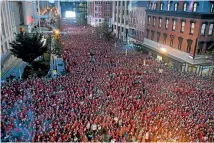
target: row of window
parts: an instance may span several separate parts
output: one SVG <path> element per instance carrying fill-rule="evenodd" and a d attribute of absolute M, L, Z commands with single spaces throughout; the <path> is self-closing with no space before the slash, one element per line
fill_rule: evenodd
<path fill-rule="evenodd" d="M 102 4 L 102 1 L 95 1 L 95 4 L 100 5 Z M 110 4 L 110 1 L 106 1 L 106 2 L 103 3 L 105 4 Z"/>
<path fill-rule="evenodd" d="M 196 1 L 193 5 L 192 10 L 192 12 L 196 12 L 199 5 L 198 1 L 197 3 Z M 150 9 L 156 10 L 157 8 L 157 3 L 155 3 L 157 2 L 153 3 L 153 7 L 150 3 L 148 6 L 149 10 Z M 182 9 L 185 13 L 187 10 L 188 3 L 186 3 L 186 1 L 183 5 L 183 9 Z M 169 11 L 171 7 L 171 1 L 169 0 L 167 4 L 167 10 Z M 174 11 L 177 11 L 178 9 L 178 3 L 177 1 L 174 5 Z M 213 13 L 214 13 L 214 4 L 211 4 L 210 12 Z M 164 3 L 161 3 L 160 6 L 160 8 L 158 9 L 163 10 Z"/>
<path fill-rule="evenodd" d="M 126 14 L 125 13 L 125 10 L 122 10 L 122 15 Z M 129 11 L 127 9 L 126 12 L 127 16 L 129 13 Z M 115 14 L 117 14 L 117 9 L 115 7 Z M 118 13 L 120 15 L 121 10 L 119 8 Z"/>
<path fill-rule="evenodd" d="M 180 24 L 180 32 L 183 33 L 184 31 L 186 22 L 183 19 Z M 190 34 L 193 34 L 194 33 L 195 23 L 196 22 L 191 21 L 190 24 Z M 172 19 L 172 30 L 175 31 L 176 29 L 176 24 L 177 20 L 176 19 Z M 204 24 L 206 23 L 202 24 L 201 31 L 201 35 L 205 35 L 206 24 Z M 213 25 L 212 22 L 209 26 L 209 28 L 208 35 L 212 35 L 213 33 Z M 164 19 L 166 20 L 165 23 L 165 29 L 168 29 L 169 27 L 169 18 Z M 159 20 L 158 27 L 161 28 L 162 26 L 162 18 L 159 18 Z M 153 17 L 153 21 L 152 26 L 154 26 L 155 28 L 156 24 L 156 17 Z M 148 16 L 148 25 L 150 25 L 151 21 L 151 16 Z"/>
<path fill-rule="evenodd" d="M 206 23 L 203 23 L 201 27 L 201 35 L 204 36 L 205 34 L 206 29 L 207 25 Z M 208 35 L 212 35 L 213 34 L 213 30 L 214 24 L 212 22 L 210 25 L 209 23 L 209 28 Z"/>
<path fill-rule="evenodd" d="M 124 19 L 123 17 L 121 23 L 124 24 L 128 25 L 126 24 L 128 24 L 128 20 L 125 21 L 125 17 Z M 117 22 L 117 16 L 115 14 L 114 21 L 115 22 Z M 120 17 L 118 17 L 118 22 L 120 22 Z"/>
<path fill-rule="evenodd" d="M 186 51 L 188 53 L 190 53 L 192 45 L 192 41 L 193 42 L 191 39 L 187 39 L 187 44 L 188 42 L 187 46 Z M 152 30 L 151 33 L 151 37 L 149 37 L 150 30 L 148 28 L 147 30 L 147 38 L 153 40 L 154 40 L 154 37 L 155 31 Z M 181 50 L 182 46 L 183 39 L 182 37 L 178 37 L 178 42 L 179 40 L 178 45 L 178 49 Z M 170 45 L 168 46 L 173 47 L 174 45 L 174 36 L 172 35 L 170 35 Z M 163 39 L 162 43 L 165 44 L 166 44 L 167 38 L 168 35 L 165 33 L 163 33 Z M 157 40 L 155 41 L 160 42 L 160 38 L 161 34 L 160 32 L 157 32 Z"/>
<path fill-rule="evenodd" d="M 104 13 L 104 16 L 111 16 L 111 13 Z"/>
<path fill-rule="evenodd" d="M 118 6 L 121 6 L 121 1 L 117 2 L 116 0 L 115 5 L 116 7 L 118 3 Z M 125 1 L 122 1 L 122 6 L 125 6 Z M 127 1 L 127 7 L 129 5 L 129 1 Z"/>
<path fill-rule="evenodd" d="M 106 7 L 105 5 L 104 10 L 110 11 L 111 9 L 111 7 L 107 6 Z"/>
<path fill-rule="evenodd" d="M 187 43 L 186 52 L 189 53 L 190 53 L 192 46 L 193 40 L 189 39 L 187 39 Z M 155 38 L 154 40 L 155 31 L 151 30 L 151 35 L 150 37 L 149 35 L 150 31 L 148 28 L 147 31 L 147 36 L 146 36 L 147 38 L 153 40 L 154 42 Z M 197 55 L 201 55 L 202 54 L 204 42 L 203 43 L 199 42 L 197 53 Z M 178 43 L 177 47 L 180 51 L 181 50 L 183 41 L 183 38 L 182 37 L 178 37 Z M 170 35 L 169 37 L 170 39 L 169 46 L 172 47 L 174 46 L 174 35 Z M 167 38 L 168 35 L 165 33 L 163 33 L 163 39 L 162 43 L 165 44 L 166 44 Z M 157 32 L 157 37 L 156 41 L 159 42 L 160 42 L 160 38 L 161 34 L 160 32 Z M 205 51 L 207 50 L 212 43 L 213 42 L 208 42 L 206 43 L 206 47 Z"/>

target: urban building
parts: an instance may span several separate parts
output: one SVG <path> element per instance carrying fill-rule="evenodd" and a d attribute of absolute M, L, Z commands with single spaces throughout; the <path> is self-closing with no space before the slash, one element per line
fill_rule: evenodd
<path fill-rule="evenodd" d="M 110 26 L 111 26 L 111 22 L 112 8 L 112 2 L 110 1 L 88 1 L 87 6 L 88 4 L 87 14 L 88 12 L 87 17 L 87 23 L 92 26 L 95 27 L 99 26 L 105 19 Z"/>
<path fill-rule="evenodd" d="M 33 27 L 36 25 L 35 21 L 34 16 L 36 13 L 36 2 L 20 1 L 14 1 L 13 4 L 13 8 L 11 10 L 13 11 L 16 25 L 17 31 L 18 32 L 22 31 L 23 32 L 32 32 Z"/>
<path fill-rule="evenodd" d="M 1 62 L 1 77 L 6 77 L 3 75 L 8 74 L 12 74 L 8 71 L 11 70 L 14 66 L 14 69 L 19 69 L 19 65 L 23 65 L 20 59 L 18 59 L 12 55 L 9 49 L 11 48 L 9 44 L 11 42 L 15 39 L 15 34 L 17 33 L 24 32 L 31 33 L 34 26 L 38 24 L 38 20 L 33 16 L 38 15 L 37 8 L 37 4 L 34 0 L 33 2 L 29 1 L 9 1 L 3 0 L 5 1 L 0 1 L 1 11 Z"/>
<path fill-rule="evenodd" d="M 116 34 L 117 38 L 123 41 L 128 41 L 129 22 L 129 7 L 130 1 L 128 0 L 121 0 L 119 1 L 113 1 L 112 12 L 112 29 L 115 34 Z"/>
<path fill-rule="evenodd" d="M 147 12 L 146 21 L 146 33 L 144 41 L 144 44 L 148 46 L 157 52 L 157 56 L 161 61 L 164 56 L 162 55 L 166 55 L 173 60 L 166 59 L 170 62 L 168 62 L 171 66 L 180 65 L 178 68 L 182 71 L 189 72 L 193 72 L 199 74 L 207 73 L 207 74 L 211 73 L 212 68 L 209 66 L 211 62 L 205 54 L 208 48 L 214 41 L 214 35 L 213 31 L 214 21 L 214 2 L 210 1 L 175 1 L 170 0 L 166 1 L 152 1 L 148 2 L 147 7 L 146 14 Z"/>
<path fill-rule="evenodd" d="M 9 51 L 10 47 L 9 43 L 13 41 L 15 36 L 14 32 L 15 34 L 17 31 L 17 29 L 16 24 L 17 26 L 16 19 L 16 14 L 13 10 L 14 2 L 6 1 L 2 1 L 0 2 L 1 16 L 1 36 L 0 34 L 1 40 L 1 76 L 5 71 L 12 63 L 15 59 L 14 56 L 11 55 Z"/>
<path fill-rule="evenodd" d="M 144 39 L 145 27 L 146 11 L 147 2 L 143 1 L 135 1 L 131 2 L 131 5 L 129 17 L 129 29 L 128 40 L 129 44 L 134 43 L 143 43 Z"/>

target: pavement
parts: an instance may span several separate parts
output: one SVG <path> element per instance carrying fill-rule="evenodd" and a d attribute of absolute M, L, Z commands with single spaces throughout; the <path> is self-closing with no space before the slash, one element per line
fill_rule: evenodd
<path fill-rule="evenodd" d="M 15 76 L 14 79 L 16 79 L 20 78 L 20 74 L 22 75 L 24 71 L 24 69 L 26 65 L 27 64 L 20 59 L 17 59 L 8 69 L 1 77 L 1 82 L 5 82 L 7 77 L 9 77 L 11 75 Z"/>

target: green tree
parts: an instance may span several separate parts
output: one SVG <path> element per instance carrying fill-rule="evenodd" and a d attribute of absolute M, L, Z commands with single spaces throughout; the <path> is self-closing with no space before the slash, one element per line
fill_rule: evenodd
<path fill-rule="evenodd" d="M 42 56 L 47 50 L 47 44 L 44 44 L 43 37 L 43 35 L 41 34 L 35 33 L 37 34 L 30 35 L 26 33 L 21 33 L 16 35 L 16 39 L 10 43 L 10 44 L 12 48 L 10 50 L 14 56 L 21 59 L 25 62 L 26 62 L 31 65 L 32 65 L 33 61 L 40 56 Z"/>
<path fill-rule="evenodd" d="M 87 14 L 83 12 L 78 14 L 77 15 L 77 24 L 80 25 L 84 26 L 87 25 L 86 15 Z"/>
<path fill-rule="evenodd" d="M 60 39 L 56 38 L 58 39 L 54 39 L 55 42 L 54 43 L 53 48 L 51 52 L 53 53 L 51 54 L 54 54 L 60 57 L 61 57 L 62 51 L 62 47 Z"/>
<path fill-rule="evenodd" d="M 109 31 L 109 26 L 107 22 L 107 20 L 104 20 L 102 24 L 98 27 L 95 29 L 97 33 L 98 38 L 100 36 L 106 40 L 108 41 L 116 39 L 115 38 L 115 37 L 112 31 L 110 29 Z"/>
<path fill-rule="evenodd" d="M 212 76 L 214 76 L 214 43 L 210 44 L 210 46 L 208 48 L 207 53 L 210 57 L 212 61 L 212 66 L 213 70 L 212 71 Z"/>

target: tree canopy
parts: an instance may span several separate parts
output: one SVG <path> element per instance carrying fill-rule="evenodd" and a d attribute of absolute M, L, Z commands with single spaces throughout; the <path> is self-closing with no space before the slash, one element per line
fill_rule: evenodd
<path fill-rule="evenodd" d="M 109 26 L 106 20 L 104 20 L 102 24 L 98 27 L 96 29 L 98 35 L 96 36 L 103 36 L 101 37 L 108 41 L 113 40 L 111 39 L 115 39 L 115 37 L 112 31 L 109 30 Z"/>
<path fill-rule="evenodd" d="M 78 13 L 76 19 L 77 17 L 77 24 L 84 26 L 87 24 L 86 15 L 86 13 L 82 12 L 83 13 Z"/>
<path fill-rule="evenodd" d="M 212 72 L 212 76 L 214 76 L 214 43 L 210 44 L 210 46 L 208 48 L 207 53 L 210 57 L 212 61 L 212 65 L 213 69 Z"/>
<path fill-rule="evenodd" d="M 33 61 L 40 56 L 42 56 L 47 50 L 47 44 L 44 44 L 43 37 L 43 35 L 41 34 L 35 33 L 37 34 L 30 35 L 26 33 L 21 33 L 16 35 L 16 39 L 10 43 L 10 44 L 12 48 L 10 50 L 14 56 L 21 59 L 25 62 L 32 64 Z"/>
<path fill-rule="evenodd" d="M 214 43 L 213 43 L 208 47 L 207 54 L 211 56 L 213 64 L 214 62 Z"/>

